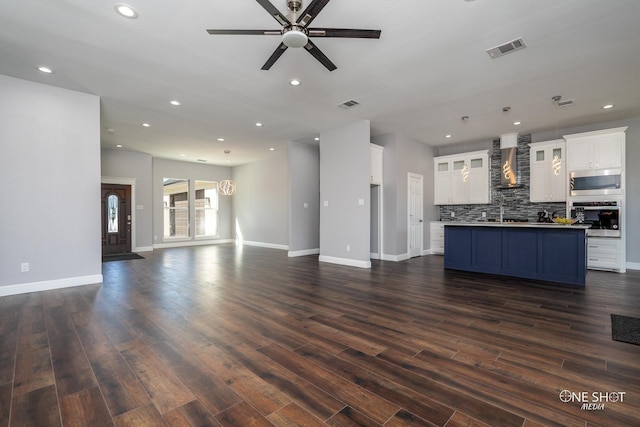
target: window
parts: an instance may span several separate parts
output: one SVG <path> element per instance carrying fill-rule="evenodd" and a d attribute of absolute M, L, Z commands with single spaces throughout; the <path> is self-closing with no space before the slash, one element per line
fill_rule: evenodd
<path fill-rule="evenodd" d="M 195 237 L 212 237 L 218 235 L 217 225 L 218 223 L 218 188 L 216 182 L 208 181 L 195 181 L 195 224 L 196 222 L 195 233 Z"/>
<path fill-rule="evenodd" d="M 112 194 L 107 197 L 107 203 L 108 233 L 118 233 L 118 217 L 119 199 L 117 195 Z"/>
<path fill-rule="evenodd" d="M 181 179 L 163 178 L 163 185 L 164 223 L 164 238 L 185 238 L 189 237 L 189 181 L 185 179 Z"/>

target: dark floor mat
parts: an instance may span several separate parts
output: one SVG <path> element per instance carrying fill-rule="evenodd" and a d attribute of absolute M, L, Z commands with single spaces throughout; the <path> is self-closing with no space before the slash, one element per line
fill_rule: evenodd
<path fill-rule="evenodd" d="M 125 253 L 123 254 L 118 254 L 106 255 L 102 257 L 102 262 L 118 261 L 122 260 L 143 259 L 145 258 L 136 253 Z"/>
<path fill-rule="evenodd" d="M 640 318 L 636 318 L 622 315 L 611 314 L 612 332 L 612 339 L 617 341 L 639 345 L 640 345 Z"/>

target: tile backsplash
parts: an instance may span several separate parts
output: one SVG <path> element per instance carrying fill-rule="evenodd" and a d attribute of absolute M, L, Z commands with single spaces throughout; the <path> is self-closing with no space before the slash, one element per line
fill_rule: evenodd
<path fill-rule="evenodd" d="M 530 203 L 530 166 L 529 157 L 530 151 L 528 145 L 531 141 L 531 134 L 518 136 L 517 151 L 517 187 L 504 189 L 500 188 L 501 160 L 500 140 L 494 140 L 490 157 L 491 163 L 490 180 L 491 203 L 474 205 L 448 205 L 440 206 L 440 221 L 455 221 L 470 222 L 485 221 L 493 219 L 498 220 L 500 208 L 500 199 L 504 196 L 504 218 L 508 219 L 527 220 L 531 222 L 538 222 L 538 212 L 546 211 L 550 217 L 554 212 L 559 216 L 564 216 L 566 212 L 566 203 Z M 451 217 L 452 212 L 456 215 Z M 486 217 L 481 216 L 485 213 Z"/>

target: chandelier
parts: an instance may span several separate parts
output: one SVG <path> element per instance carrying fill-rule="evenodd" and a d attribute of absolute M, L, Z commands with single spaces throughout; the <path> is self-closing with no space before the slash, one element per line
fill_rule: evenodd
<path fill-rule="evenodd" d="M 218 190 L 221 195 L 230 196 L 235 194 L 236 189 L 236 185 L 234 181 L 230 179 L 224 179 L 219 182 L 218 186 Z M 227 164 L 231 163 L 230 162 L 230 150 L 225 150 L 224 152 L 227 156 Z"/>

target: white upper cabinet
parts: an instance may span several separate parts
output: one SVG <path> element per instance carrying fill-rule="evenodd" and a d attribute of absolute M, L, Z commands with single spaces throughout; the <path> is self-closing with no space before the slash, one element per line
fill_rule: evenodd
<path fill-rule="evenodd" d="M 434 204 L 439 205 L 462 204 L 484 204 L 489 203 L 489 161 L 488 150 L 479 151 L 438 157 L 434 158 Z"/>
<path fill-rule="evenodd" d="M 555 140 L 529 144 L 530 148 L 530 202 L 566 202 L 567 168 L 565 153 L 566 149 L 566 144 L 563 139 Z"/>
<path fill-rule="evenodd" d="M 567 135 L 563 136 L 567 143 L 567 161 L 569 171 L 593 169 L 620 168 L 624 168 L 624 155 L 625 133 L 627 127 L 624 127 L 577 134 Z"/>
<path fill-rule="evenodd" d="M 378 185 L 382 185 L 383 167 L 383 147 L 374 144 L 370 144 L 370 158 L 371 162 L 370 171 L 370 184 Z"/>

